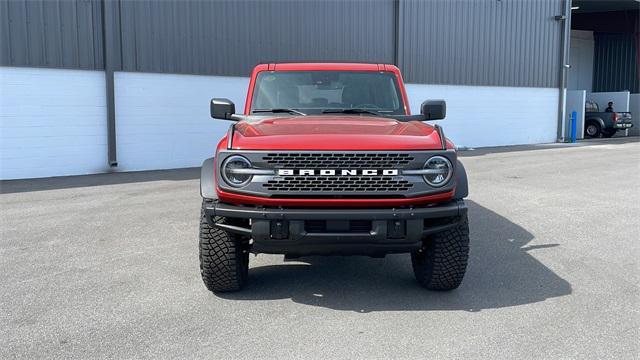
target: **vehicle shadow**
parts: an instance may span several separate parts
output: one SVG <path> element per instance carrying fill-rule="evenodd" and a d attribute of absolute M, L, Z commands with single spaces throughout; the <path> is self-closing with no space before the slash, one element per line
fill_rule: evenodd
<path fill-rule="evenodd" d="M 244 290 L 238 293 L 218 294 L 221 298 L 239 300 L 257 300 L 290 299 L 297 303 L 340 310 L 360 312 L 414 310 L 453 310 L 476 311 L 534 303 L 550 298 L 571 294 L 571 285 L 532 256 L 529 252 L 540 248 L 554 248 L 559 244 L 550 244 L 531 246 L 526 245 L 534 238 L 527 230 L 478 204 L 468 200 L 471 235 L 471 246 L 470 261 L 466 276 L 460 288 L 450 292 L 429 291 L 420 287 L 414 279 L 409 255 L 390 255 L 383 259 L 374 259 L 366 257 L 311 257 L 278 265 L 262 266 L 250 268 L 250 282 Z"/>

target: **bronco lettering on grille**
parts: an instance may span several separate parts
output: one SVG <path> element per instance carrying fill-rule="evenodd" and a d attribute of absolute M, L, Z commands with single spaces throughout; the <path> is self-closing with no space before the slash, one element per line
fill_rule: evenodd
<path fill-rule="evenodd" d="M 394 176 L 398 175 L 398 169 L 385 169 L 381 170 L 375 169 L 322 169 L 318 170 L 312 169 L 278 169 L 278 175 L 283 176 L 313 176 L 317 175 L 324 176 L 375 176 L 379 175 L 390 176 Z"/>

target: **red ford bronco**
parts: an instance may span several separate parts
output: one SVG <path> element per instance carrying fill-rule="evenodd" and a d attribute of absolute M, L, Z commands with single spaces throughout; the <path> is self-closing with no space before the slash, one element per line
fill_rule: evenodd
<path fill-rule="evenodd" d="M 233 121 L 226 136 L 218 143 L 215 156 L 204 161 L 201 172 L 201 194 L 203 198 L 199 235 L 200 270 L 205 286 L 213 292 L 238 291 L 247 282 L 249 253 L 283 254 L 289 258 L 311 255 L 365 255 L 381 257 L 391 253 L 410 253 L 417 282 L 429 289 L 448 290 L 459 287 L 466 269 L 469 249 L 467 210 L 464 200 L 468 193 L 467 177 L 453 144 L 447 140 L 440 126 L 424 122 L 445 118 L 446 106 L 443 100 L 427 100 L 421 104 L 421 115 L 410 115 L 409 105 L 399 68 L 382 64 L 319 63 L 259 64 L 252 73 L 243 114 L 236 114 L 235 106 L 229 99 L 211 99 L 210 110 L 213 118 Z"/>

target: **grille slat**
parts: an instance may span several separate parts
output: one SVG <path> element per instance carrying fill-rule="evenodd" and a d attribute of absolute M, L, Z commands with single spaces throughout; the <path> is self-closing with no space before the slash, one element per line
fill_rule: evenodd
<path fill-rule="evenodd" d="M 414 185 L 405 180 L 395 179 L 391 177 L 357 176 L 351 176 L 347 177 L 339 176 L 310 176 L 301 181 L 292 176 L 283 176 L 272 179 L 262 185 L 268 190 L 276 192 L 314 192 L 328 190 L 332 192 L 400 192 L 409 190 Z"/>
<path fill-rule="evenodd" d="M 347 168 L 357 169 L 364 168 L 401 168 L 413 161 L 414 157 L 409 154 L 395 153 L 391 154 L 381 153 L 351 153 L 347 154 L 343 153 L 270 153 L 262 157 L 264 161 L 272 167 L 281 168 L 328 168 L 326 169 Z"/>

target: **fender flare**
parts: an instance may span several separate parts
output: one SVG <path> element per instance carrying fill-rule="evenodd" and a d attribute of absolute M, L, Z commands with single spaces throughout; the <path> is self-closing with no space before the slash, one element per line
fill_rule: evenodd
<path fill-rule="evenodd" d="M 200 192 L 201 196 L 205 199 L 217 200 L 218 196 L 216 190 L 215 182 L 214 163 L 214 156 L 205 160 L 204 161 L 201 168 L 200 187 Z"/>
<path fill-rule="evenodd" d="M 605 123 L 603 119 L 599 117 L 587 117 L 589 118 L 585 118 L 585 126 L 589 121 L 599 123 L 600 126 L 603 131 L 606 127 Z"/>
<path fill-rule="evenodd" d="M 461 161 L 457 160 L 455 177 L 456 185 L 455 193 L 453 199 L 462 199 L 468 196 L 468 181 L 466 171 Z"/>

